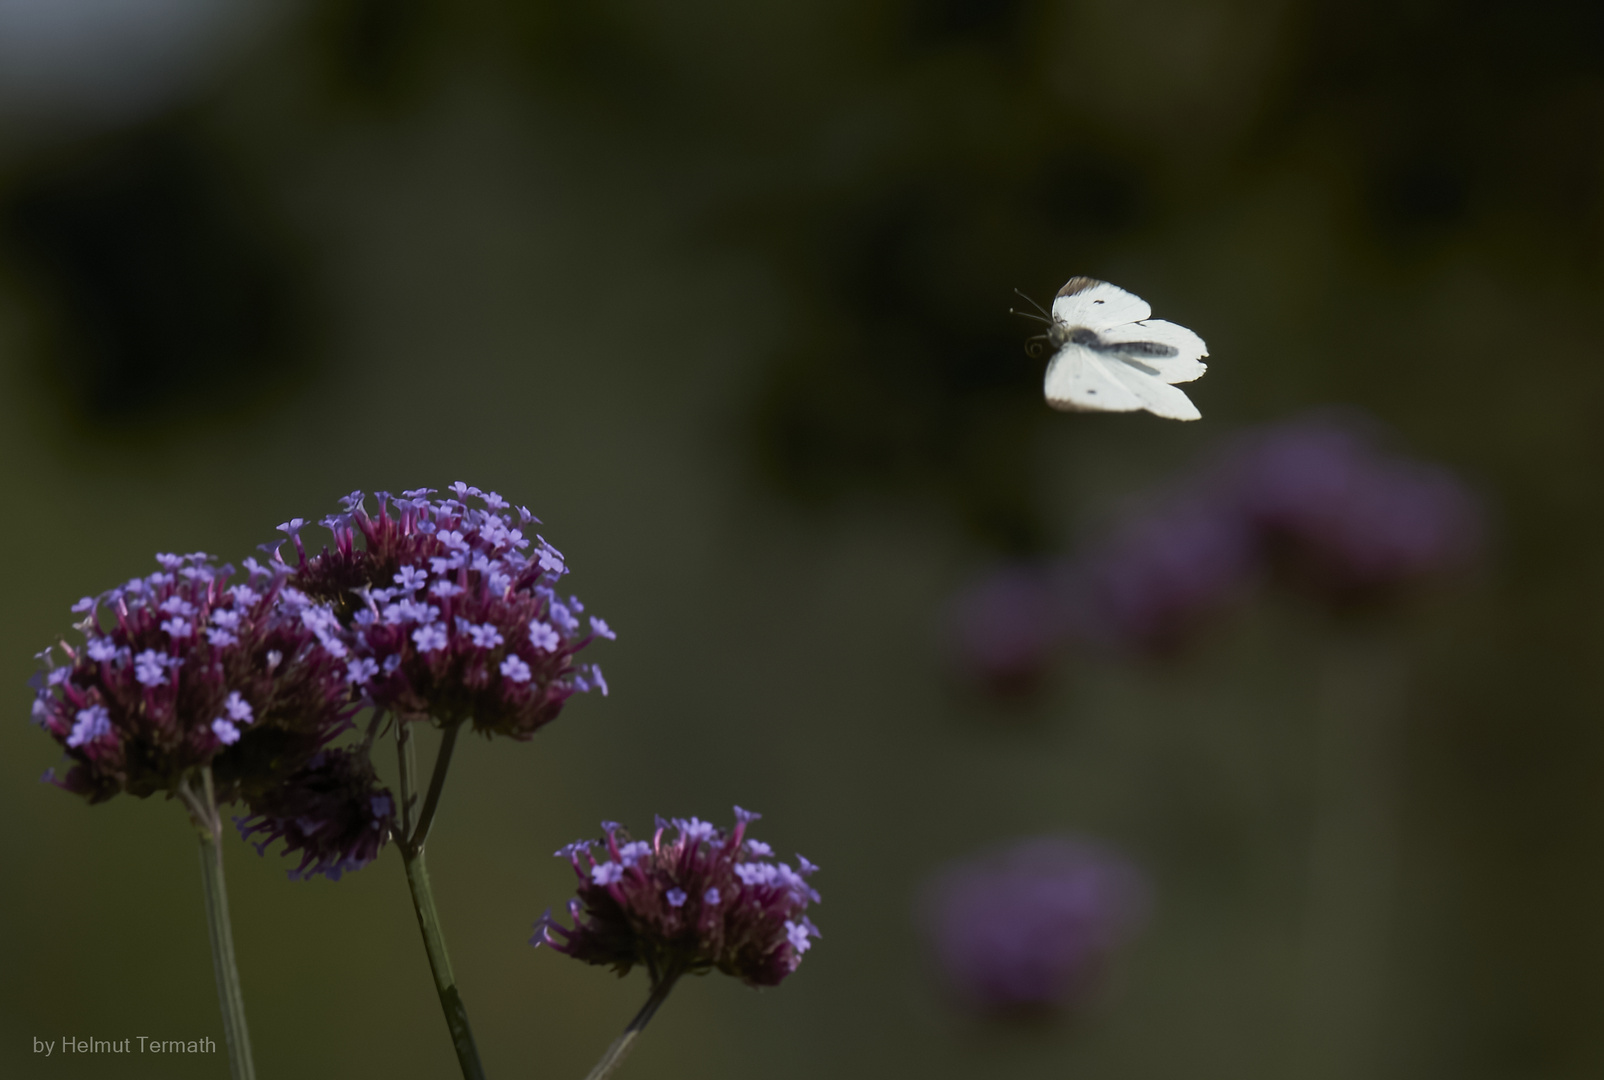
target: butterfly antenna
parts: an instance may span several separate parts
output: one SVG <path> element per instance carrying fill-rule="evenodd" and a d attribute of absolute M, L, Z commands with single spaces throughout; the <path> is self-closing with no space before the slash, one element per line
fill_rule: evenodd
<path fill-rule="evenodd" d="M 1036 321 L 1050 324 L 1051 320 L 1032 313 L 1018 310 L 1010 307 L 1009 313 L 1013 315 L 1029 318 Z"/>
<path fill-rule="evenodd" d="M 1032 298 L 1015 287 L 1013 291 L 1019 296 L 1028 302 L 1040 312 L 1042 316 L 1048 316 L 1049 314 L 1041 305 Z"/>

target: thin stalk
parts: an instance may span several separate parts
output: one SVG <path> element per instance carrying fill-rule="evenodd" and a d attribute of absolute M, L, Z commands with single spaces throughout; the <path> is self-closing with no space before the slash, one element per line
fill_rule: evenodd
<path fill-rule="evenodd" d="M 620 1036 L 613 1042 L 587 1076 L 585 1080 L 605 1080 L 613 1074 L 633 1048 L 635 1041 L 667 997 L 678 978 L 678 974 L 670 974 L 655 984 L 646 1003 Z"/>
<path fill-rule="evenodd" d="M 436 812 L 460 727 L 460 723 L 444 730 L 437 754 L 429 788 L 416 824 L 409 838 L 411 846 L 421 851 L 423 847 Z"/>
<path fill-rule="evenodd" d="M 254 1080 L 255 1075 L 227 904 L 221 838 L 221 818 L 216 803 L 212 776 L 209 766 L 201 769 L 202 790 L 197 792 L 187 780 L 180 788 L 179 795 L 189 808 L 200 838 L 200 854 L 208 927 L 221 1013 L 233 1080 Z"/>
<path fill-rule="evenodd" d="M 415 798 L 415 764 L 408 722 L 397 722 L 397 735 L 402 811 L 402 835 L 398 843 L 412 900 L 436 989 L 464 1080 L 484 1080 L 484 1072 L 450 963 L 426 866 L 422 838 L 438 804 L 439 791 L 454 740 L 454 729 L 448 730 L 437 759 L 429 795 L 425 802 L 424 815 L 413 825 L 412 803 Z"/>

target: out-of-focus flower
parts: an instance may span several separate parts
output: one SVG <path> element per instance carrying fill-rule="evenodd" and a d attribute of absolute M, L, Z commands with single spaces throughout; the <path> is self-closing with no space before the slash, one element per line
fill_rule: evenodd
<path fill-rule="evenodd" d="M 77 603 L 83 645 L 60 644 L 68 663 L 55 667 L 53 648 L 40 654 L 48 667 L 35 677 L 34 721 L 60 741 L 73 764 L 63 779 L 48 772 L 46 778 L 97 803 L 121 791 L 141 797 L 160 791 L 174 792 L 196 767 L 211 765 L 220 803 L 265 791 L 299 767 L 348 725 L 352 709 L 342 660 L 322 644 L 311 626 L 329 611 L 287 585 L 287 571 L 246 560 L 247 581 L 232 585 L 233 567 L 216 567 L 205 554 L 157 556 L 162 570 Z"/>
<path fill-rule="evenodd" d="M 1076 638 L 1150 655 L 1164 655 L 1182 645 L 1199 626 L 1241 597 L 1258 568 L 1259 540 L 1247 521 L 1230 504 L 1201 495 L 1167 502 L 1121 523 L 1112 536 L 1071 567 L 1067 619 Z"/>
<path fill-rule="evenodd" d="M 1249 595 L 1258 579 L 1272 576 L 1335 607 L 1376 606 L 1474 564 L 1486 534 L 1484 510 L 1474 492 L 1448 469 L 1385 452 L 1372 422 L 1350 414 L 1322 413 L 1247 432 L 1211 455 L 1167 491 L 1150 497 L 1077 558 L 1051 569 L 994 571 L 967 588 L 953 604 L 949 637 L 960 668 L 993 690 L 1028 686 L 1044 669 L 1056 644 L 1064 638 L 1145 656 L 1164 656 L 1184 647 L 1207 624 Z"/>
<path fill-rule="evenodd" d="M 958 592 L 949 605 L 946 621 L 948 651 L 960 674 L 1002 697 L 1028 693 L 1039 684 L 1059 647 L 1067 625 L 1063 575 L 1054 566 L 1014 564 L 987 571 Z"/>
<path fill-rule="evenodd" d="M 963 1005 L 987 1013 L 1027 1012 L 1079 1005 L 1097 990 L 1114 951 L 1144 921 L 1149 894 L 1142 876 L 1126 859 L 1084 841 L 1062 837 L 1040 837 L 949 866 L 929 882 L 920 899 L 920 916 L 936 964 L 946 985 Z"/>
<path fill-rule="evenodd" d="M 459 483 L 449 489 L 451 496 L 430 502 L 431 489 L 408 491 L 400 499 L 379 491 L 377 517 L 366 513 L 363 492 L 342 499 L 346 511 L 321 522 L 334 533 L 334 547 L 309 558 L 299 533 L 306 523 L 299 518 L 281 525 L 300 555 L 293 580 L 310 595 L 333 605 L 333 614 L 312 625 L 324 641 L 348 646 L 346 679 L 375 705 L 407 720 L 429 717 L 447 727 L 469 720 L 477 732 L 527 739 L 557 716 L 569 695 L 594 689 L 608 691 L 598 665 L 575 663 L 574 655 L 598 636 L 612 638 L 615 633 L 594 616 L 582 625 L 583 604 L 575 597 L 560 598 L 555 588 L 568 569 L 562 555 L 542 538 L 524 533 L 535 520 L 526 508 L 511 509 L 501 496 Z M 469 497 L 482 501 L 483 509 L 466 505 Z"/>
<path fill-rule="evenodd" d="M 637 963 L 647 968 L 654 986 L 681 976 L 717 969 L 752 986 L 775 986 L 795 969 L 819 932 L 804 912 L 819 896 L 806 880 L 818 869 L 799 855 L 795 871 L 787 863 L 772 861 L 769 845 L 746 838 L 747 825 L 759 816 L 736 807 L 737 825 L 728 833 L 696 818 L 659 821 L 651 841 L 633 841 L 617 823 L 604 823 L 603 858 L 597 859 L 594 841 L 579 841 L 556 853 L 570 860 L 579 879 L 578 896 L 568 904 L 575 926 L 566 929 L 547 913 L 536 925 L 532 946 L 545 945 L 590 964 L 611 965 L 622 975 Z M 670 825 L 676 836 L 664 840 Z"/>
<path fill-rule="evenodd" d="M 288 779 L 250 802 L 252 816 L 234 818 L 244 839 L 260 834 L 263 839 L 253 842 L 262 855 L 274 840 L 284 840 L 284 855 L 302 854 L 300 865 L 288 873 L 292 881 L 320 874 L 337 881 L 342 873 L 359 869 L 376 858 L 390 834 L 396 804 L 389 791 L 380 785 L 365 749 L 360 748 L 322 750 Z"/>
<path fill-rule="evenodd" d="M 1473 492 L 1446 468 L 1382 452 L 1374 436 L 1373 426 L 1353 417 L 1318 415 L 1251 432 L 1226 454 L 1219 469 L 1220 479 L 1274 556 L 1292 568 L 1304 584 L 1335 600 L 1377 600 L 1424 580 L 1463 569 L 1479 555 L 1485 530 L 1483 509 Z"/>

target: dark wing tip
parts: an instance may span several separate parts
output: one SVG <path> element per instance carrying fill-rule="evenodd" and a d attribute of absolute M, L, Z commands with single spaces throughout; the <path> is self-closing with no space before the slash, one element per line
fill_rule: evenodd
<path fill-rule="evenodd" d="M 1055 298 L 1072 296 L 1104 283 L 1098 279 L 1085 276 L 1078 276 L 1070 278 L 1061 289 L 1056 293 Z"/>

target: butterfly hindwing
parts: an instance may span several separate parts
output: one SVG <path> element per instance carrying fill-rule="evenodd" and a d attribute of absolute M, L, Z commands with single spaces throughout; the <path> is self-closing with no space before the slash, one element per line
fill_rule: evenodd
<path fill-rule="evenodd" d="M 1045 377 L 1045 395 L 1052 408 L 1069 411 L 1106 411 L 1123 412 L 1134 411 L 1147 407 L 1141 397 L 1110 370 L 1108 359 L 1082 346 L 1068 343 L 1058 351 L 1050 362 Z"/>
<path fill-rule="evenodd" d="M 1110 328 L 1100 335 L 1106 351 L 1125 356 L 1153 369 L 1165 383 L 1191 382 L 1205 373 L 1207 367 L 1200 359 L 1208 354 L 1206 345 L 1199 335 L 1187 328 L 1164 320 L 1149 320 Z M 1156 348 L 1136 348 L 1123 353 L 1116 347 L 1121 343 L 1135 343 L 1140 346 L 1156 346 Z"/>
<path fill-rule="evenodd" d="M 1186 394 L 1164 378 L 1118 357 L 1101 357 L 1112 377 L 1123 385 L 1140 403 L 1139 407 L 1161 417 L 1178 420 L 1193 420 L 1201 418 L 1200 412 Z"/>

